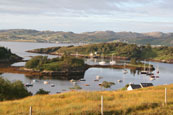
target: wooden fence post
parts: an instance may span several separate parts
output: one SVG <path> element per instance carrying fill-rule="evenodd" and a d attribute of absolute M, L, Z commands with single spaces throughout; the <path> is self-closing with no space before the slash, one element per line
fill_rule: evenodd
<path fill-rule="evenodd" d="M 167 88 L 165 88 L 165 104 L 167 104 Z"/>
<path fill-rule="evenodd" d="M 29 113 L 29 115 L 32 115 L 32 106 L 30 106 Z"/>
<path fill-rule="evenodd" d="M 103 96 L 101 96 L 101 115 L 103 115 Z"/>

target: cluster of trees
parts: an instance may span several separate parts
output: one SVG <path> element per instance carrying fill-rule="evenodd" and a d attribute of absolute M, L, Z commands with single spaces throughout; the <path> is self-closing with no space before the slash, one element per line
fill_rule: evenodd
<path fill-rule="evenodd" d="M 0 61 L 4 60 L 3 61 L 5 60 L 10 62 L 14 62 L 22 59 L 21 57 L 17 56 L 17 55 L 12 53 L 11 50 L 4 47 L 1 47 L 0 45 Z"/>
<path fill-rule="evenodd" d="M 141 54 L 146 51 L 149 52 L 151 52 L 151 49 L 147 49 L 149 48 L 147 46 L 139 47 L 135 44 L 129 44 L 118 42 L 114 42 L 116 43 L 108 43 L 92 44 L 83 46 L 69 47 L 63 47 L 56 51 L 56 52 L 61 53 L 65 52 L 69 53 L 73 53 L 77 52 L 81 54 L 88 54 L 92 52 L 92 53 L 96 52 L 101 55 L 102 54 L 109 56 L 111 56 L 113 54 L 115 56 L 119 56 L 131 58 L 135 58 L 137 59 L 142 58 Z"/>
<path fill-rule="evenodd" d="M 12 55 L 11 50 L 4 47 L 0 47 L 0 59 L 3 59 L 8 58 Z"/>
<path fill-rule="evenodd" d="M 32 93 L 27 91 L 27 90 L 22 82 L 20 81 L 11 82 L 2 78 L 1 76 L 0 79 L 0 101 L 8 100 L 17 99 L 23 98 L 28 96 L 32 95 Z"/>
<path fill-rule="evenodd" d="M 125 57 L 130 58 L 128 59 L 135 58 L 136 60 L 151 59 L 165 59 L 165 60 L 169 59 L 173 59 L 173 47 L 162 46 L 160 47 L 151 47 L 151 45 L 149 44 L 141 46 L 139 46 L 135 44 L 130 44 L 120 42 L 116 42 L 112 43 L 106 43 L 92 44 L 81 46 L 80 46 L 60 47 L 56 51 L 54 47 L 52 50 L 49 48 L 41 49 L 37 49 L 37 53 L 38 52 L 54 53 L 52 52 L 60 53 L 64 53 L 69 55 L 70 54 L 75 54 L 78 52 L 79 54 L 90 55 L 88 54 L 93 53 L 97 52 L 98 55 L 110 56 L 113 54 L 114 56 L 118 56 Z"/>
<path fill-rule="evenodd" d="M 68 56 L 65 56 L 61 58 L 58 58 L 48 59 L 47 56 L 37 56 L 35 57 L 34 57 L 28 61 L 27 62 L 25 65 L 26 68 L 39 70 L 41 71 L 45 70 L 56 71 L 60 71 L 62 70 L 73 69 L 82 67 L 86 64 L 84 64 L 84 60 L 82 59 L 72 57 Z"/>

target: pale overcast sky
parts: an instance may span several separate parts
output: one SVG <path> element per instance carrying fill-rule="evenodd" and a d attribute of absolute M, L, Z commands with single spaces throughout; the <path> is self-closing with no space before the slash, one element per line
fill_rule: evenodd
<path fill-rule="evenodd" d="M 118 32 L 119 31 L 147 32 L 156 31 L 169 32 L 173 32 L 173 0 L 0 0 L 0 29 L 33 29 L 42 30 L 65 31 L 71 31 L 79 33 L 89 31 L 99 31 L 110 30 Z"/>

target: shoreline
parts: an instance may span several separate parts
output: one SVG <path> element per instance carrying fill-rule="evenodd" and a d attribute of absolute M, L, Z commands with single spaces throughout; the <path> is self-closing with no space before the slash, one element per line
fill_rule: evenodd
<path fill-rule="evenodd" d="M 23 74 L 27 76 L 28 77 L 44 77 L 46 76 L 55 78 L 68 80 L 73 79 L 79 79 L 84 77 L 84 74 L 87 68 L 84 68 L 84 70 L 78 71 L 67 71 L 69 72 L 65 71 L 38 71 L 34 70 L 26 69 L 22 66 L 16 67 L 18 66 L 8 66 L 4 67 L 0 67 L 0 73 L 10 73 Z"/>
<path fill-rule="evenodd" d="M 77 54 L 71 54 L 71 56 L 77 56 L 83 58 L 96 58 L 97 59 L 102 57 L 98 55 L 96 56 L 90 56 L 85 54 L 81 54 L 75 55 Z M 54 52 L 50 53 L 45 53 L 39 52 L 32 50 L 28 50 L 30 51 L 25 51 L 31 53 L 46 54 L 52 55 L 63 56 L 63 53 L 58 53 Z M 164 63 L 173 64 L 173 60 L 165 60 L 151 59 L 145 59 L 148 61 L 157 62 Z M 113 55 L 113 59 L 118 60 L 129 60 L 129 58 L 128 57 L 114 56 Z M 104 56 L 105 59 L 112 59 L 112 56 Z"/>
<path fill-rule="evenodd" d="M 29 69 L 27 69 L 22 66 L 15 66 L 5 65 L 5 64 L 0 66 L 0 73 L 12 73 L 23 74 L 29 77 L 45 77 L 43 76 L 51 77 L 55 78 L 68 80 L 72 79 L 76 79 L 77 80 L 83 78 L 86 70 L 89 70 L 87 69 L 95 67 L 98 68 L 109 68 L 120 69 L 124 69 L 124 66 L 125 65 L 86 65 L 86 67 L 85 67 L 81 69 L 81 68 L 77 70 L 63 71 L 41 71 Z M 141 67 L 126 65 L 125 68 L 131 69 L 134 70 L 143 70 L 144 68 L 145 67 Z M 155 68 L 153 67 L 151 68 L 150 68 L 151 70 L 155 70 Z M 149 68 L 146 68 L 147 71 Z"/>

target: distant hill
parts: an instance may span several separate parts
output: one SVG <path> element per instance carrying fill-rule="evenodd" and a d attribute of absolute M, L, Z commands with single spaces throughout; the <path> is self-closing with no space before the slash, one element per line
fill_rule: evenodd
<path fill-rule="evenodd" d="M 125 32 L 123 32 L 104 31 L 86 32 L 78 34 L 76 33 L 71 32 L 67 32 L 57 31 L 58 32 L 52 31 L 39 31 L 35 30 L 19 29 L 13 29 L 11 30 L 0 30 L 0 41 L 18 41 L 37 42 L 51 42 L 56 43 L 54 42 L 73 43 L 92 43 L 109 42 L 118 41 L 132 43 L 143 44 L 147 44 L 149 43 L 153 45 L 164 45 L 173 46 L 173 33 L 152 32 L 146 33 Z"/>

